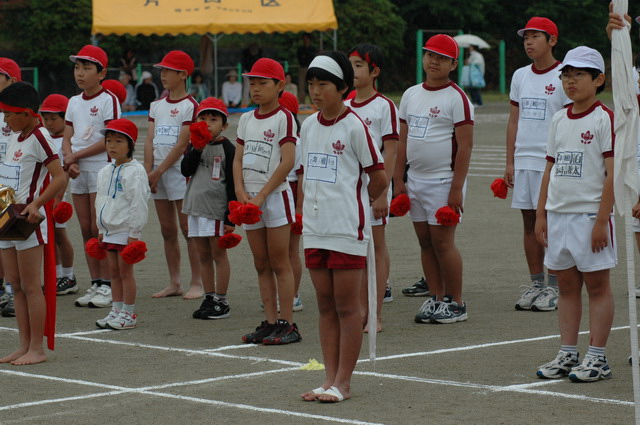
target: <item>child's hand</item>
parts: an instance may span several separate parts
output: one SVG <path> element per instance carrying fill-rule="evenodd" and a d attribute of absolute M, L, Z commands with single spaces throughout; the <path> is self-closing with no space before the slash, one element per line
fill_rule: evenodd
<path fill-rule="evenodd" d="M 387 201 L 387 195 L 383 194 L 373 201 L 372 205 L 373 209 L 374 217 L 375 219 L 379 219 L 385 217 L 389 214 L 389 205 Z"/>
<path fill-rule="evenodd" d="M 224 231 L 223 229 L 224 234 L 234 233 L 233 232 L 235 231 L 235 226 L 227 225 L 225 223 L 224 227 Z"/>
<path fill-rule="evenodd" d="M 508 165 L 505 169 L 504 176 L 505 177 L 503 177 L 508 188 L 513 188 L 514 186 L 514 166 L 512 165 Z"/>
<path fill-rule="evenodd" d="M 27 222 L 32 223 L 36 223 L 40 221 L 43 217 L 40 213 L 38 207 L 32 202 L 25 207 L 20 215 L 27 216 Z"/>
<path fill-rule="evenodd" d="M 161 174 L 156 170 L 154 170 L 150 172 L 149 171 L 148 176 L 150 190 L 152 193 L 156 193 L 158 181 L 160 180 Z"/>
<path fill-rule="evenodd" d="M 596 222 L 594 225 L 592 232 L 591 244 L 592 252 L 597 253 L 601 251 L 608 246 L 609 235 L 607 222 L 600 224 Z"/>
<path fill-rule="evenodd" d="M 393 198 L 394 198 L 401 194 L 406 194 L 407 192 L 406 186 L 404 181 L 402 180 L 394 179 L 393 182 Z"/>
<path fill-rule="evenodd" d="M 247 203 L 250 203 L 255 205 L 260 208 L 265 201 L 265 196 L 259 193 L 257 195 L 247 201 Z"/>
<path fill-rule="evenodd" d="M 456 212 L 456 213 L 461 214 L 464 212 L 463 207 L 463 199 L 462 190 L 457 190 L 451 189 L 449 195 L 448 202 L 448 206 Z"/>
<path fill-rule="evenodd" d="M 537 242 L 544 247 L 547 247 L 547 223 L 546 216 L 541 217 L 537 215 L 535 225 L 535 234 Z"/>
<path fill-rule="evenodd" d="M 70 154 L 63 155 L 63 161 L 66 167 L 67 165 L 69 166 L 73 164 L 77 164 L 77 159 L 74 153 L 68 153 Z"/>
<path fill-rule="evenodd" d="M 128 237 L 127 241 L 127 245 L 133 243 L 131 242 L 135 242 L 139 240 L 140 239 L 136 238 Z M 101 234 L 100 236 L 102 236 Z M 102 240 L 101 238 L 100 240 Z"/>
<path fill-rule="evenodd" d="M 640 202 L 637 203 L 637 204 L 632 207 L 632 216 L 636 218 L 640 219 Z"/>
<path fill-rule="evenodd" d="M 69 177 L 73 179 L 77 178 L 80 174 L 80 170 L 78 165 L 77 163 L 73 163 L 73 164 L 68 165 L 68 169 Z"/>
<path fill-rule="evenodd" d="M 621 16 L 613 12 L 613 4 L 612 1 L 609 5 L 609 20 L 606 27 L 606 32 L 609 39 L 611 39 L 612 31 L 615 30 L 619 30 L 625 28 L 626 26 Z M 631 25 L 631 17 L 627 14 L 625 14 L 624 19 Z"/>
<path fill-rule="evenodd" d="M 249 196 L 244 190 L 240 189 L 241 190 L 236 191 L 236 195 L 237 201 L 241 203 L 241 204 L 245 204 L 249 202 L 250 198 Z"/>
<path fill-rule="evenodd" d="M 98 237 L 98 239 L 101 243 L 103 240 L 103 234 L 99 234 Z"/>

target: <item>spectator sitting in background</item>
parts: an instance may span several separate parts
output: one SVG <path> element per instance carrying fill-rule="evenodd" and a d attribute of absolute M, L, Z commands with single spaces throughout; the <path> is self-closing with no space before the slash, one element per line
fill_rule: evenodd
<path fill-rule="evenodd" d="M 136 92 L 131 82 L 131 77 L 127 72 L 121 71 L 119 76 L 119 80 L 125 88 L 127 93 L 126 100 L 122 104 L 122 110 L 126 112 L 135 111 L 136 109 Z"/>
<path fill-rule="evenodd" d="M 143 71 L 141 77 L 142 82 L 138 84 L 135 91 L 136 97 L 136 102 L 138 106 L 138 110 L 149 110 L 151 102 L 152 102 L 158 98 L 158 91 L 157 87 L 153 82 L 153 78 L 151 73 L 147 71 Z"/>
<path fill-rule="evenodd" d="M 236 108 L 240 106 L 242 99 L 242 84 L 236 80 L 238 79 L 237 71 L 232 69 L 226 75 L 227 81 L 223 83 L 222 88 L 222 98 L 226 106 L 233 108 Z"/>
<path fill-rule="evenodd" d="M 210 96 L 209 91 L 208 85 L 204 80 L 202 73 L 197 71 L 192 74 L 192 80 L 190 90 L 190 94 L 195 98 L 198 103 Z"/>
<path fill-rule="evenodd" d="M 298 94 L 298 86 L 294 83 L 292 81 L 292 74 L 288 72 L 285 75 L 285 85 L 284 90 L 292 94 L 297 98 Z"/>

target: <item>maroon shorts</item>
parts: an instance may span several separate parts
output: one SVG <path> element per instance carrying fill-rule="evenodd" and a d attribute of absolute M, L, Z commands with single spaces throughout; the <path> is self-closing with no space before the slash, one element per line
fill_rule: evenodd
<path fill-rule="evenodd" d="M 326 268 L 327 269 L 364 269 L 366 265 L 366 257 L 348 254 L 331 250 L 310 248 L 304 250 L 305 258 L 305 264 L 307 268 L 312 269 Z"/>
<path fill-rule="evenodd" d="M 115 251 L 119 252 L 123 250 L 126 246 L 127 245 L 125 245 L 110 243 L 101 242 L 100 245 L 101 248 L 107 251 Z"/>

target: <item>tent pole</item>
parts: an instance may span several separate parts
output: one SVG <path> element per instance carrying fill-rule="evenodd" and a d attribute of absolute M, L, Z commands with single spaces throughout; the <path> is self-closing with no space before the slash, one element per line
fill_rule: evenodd
<path fill-rule="evenodd" d="M 214 71 L 213 69 L 214 75 L 214 97 L 218 98 L 218 40 L 224 35 L 222 34 L 216 34 L 212 35 L 208 33 L 207 35 L 213 43 L 214 47 L 213 49 Z"/>
<path fill-rule="evenodd" d="M 337 51 L 337 29 L 334 29 L 333 32 L 333 50 L 336 51 Z"/>

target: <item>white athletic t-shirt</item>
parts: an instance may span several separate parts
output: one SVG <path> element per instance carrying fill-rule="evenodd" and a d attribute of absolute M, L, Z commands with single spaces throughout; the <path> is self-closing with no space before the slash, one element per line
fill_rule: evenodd
<path fill-rule="evenodd" d="M 399 120 L 397 108 L 392 101 L 380 93 L 376 93 L 373 97 L 363 102 L 357 103 L 355 98 L 345 101 L 345 104 L 351 108 L 363 121 L 367 126 L 371 136 L 380 150 L 382 150 L 384 141 L 391 140 L 399 138 Z"/>
<path fill-rule="evenodd" d="M 556 113 L 552 119 L 547 146 L 547 160 L 553 163 L 548 189 L 547 210 L 562 213 L 598 213 L 606 174 L 604 158 L 614 156 L 613 147 L 615 139 L 613 120 L 613 112 L 598 101 L 588 110 L 579 114 L 572 114 L 572 105 Z"/>
<path fill-rule="evenodd" d="M 0 184 L 12 187 L 15 191 L 15 198 L 17 203 L 29 203 L 38 197 L 48 171 L 45 166 L 54 160 L 58 160 L 56 149 L 47 130 L 42 125 L 38 125 L 31 133 L 24 138 L 20 136 L 13 139 L 8 144 L 5 158 L 0 164 Z"/>
<path fill-rule="evenodd" d="M 416 85 L 406 90 L 402 97 L 399 110 L 400 121 L 407 124 L 408 128 L 407 141 L 407 161 L 410 166 L 408 173 L 413 177 L 424 179 L 452 177 L 455 164 L 455 158 L 457 151 L 457 142 L 455 136 L 455 127 L 468 124 L 473 125 L 474 121 L 474 108 L 463 90 L 454 83 L 451 82 L 441 87 L 429 87 L 424 83 Z"/>
<path fill-rule="evenodd" d="M 11 139 L 14 139 L 18 137 L 19 133 L 13 132 L 9 126 L 9 125 L 5 123 L 4 118 L 4 113 L 0 111 L 0 162 L 4 160 L 5 155 L 7 147 Z"/>
<path fill-rule="evenodd" d="M 168 96 L 151 103 L 149 113 L 149 121 L 154 122 L 155 134 L 153 140 L 153 154 L 154 166 L 158 166 L 162 162 L 177 143 L 182 126 L 191 124 L 196 121 L 196 112 L 198 105 L 196 101 L 190 94 L 185 97 L 177 100 L 171 100 Z M 179 159 L 171 166 L 179 170 L 180 168 L 181 159 Z"/>
<path fill-rule="evenodd" d="M 301 163 L 299 168 L 304 173 L 303 178 L 304 201 L 303 206 L 303 249 L 315 248 L 331 250 L 359 256 L 366 256 L 370 236 L 369 201 L 366 173 L 375 170 L 384 169 L 383 159 L 364 122 L 348 107 L 345 112 L 335 120 L 324 120 L 319 112 L 304 120 L 301 132 Z"/>
<path fill-rule="evenodd" d="M 57 153 L 59 157 L 61 164 L 63 164 L 62 146 L 63 136 L 63 135 L 56 136 L 50 135 L 53 144 L 55 148 L 55 153 Z"/>
<path fill-rule="evenodd" d="M 562 87 L 562 83 L 560 79 L 560 62 L 556 62 L 553 66 L 545 70 L 538 70 L 532 65 L 525 66 L 515 71 L 512 78 L 510 96 L 510 103 L 519 109 L 518 127 L 516 136 L 514 162 L 515 170 L 525 170 L 544 171 L 546 166 L 545 151 L 548 133 L 552 118 L 555 113 L 571 102 L 566 95 Z"/>
<path fill-rule="evenodd" d="M 242 168 L 243 172 L 244 188 L 246 192 L 259 192 L 271 177 L 281 161 L 281 152 L 280 147 L 286 142 L 296 143 L 297 127 L 292 113 L 280 106 L 272 112 L 262 115 L 258 113 L 258 109 L 243 114 L 240 119 L 237 131 L 237 143 L 243 147 Z M 286 179 L 273 191 L 278 192 L 285 190 L 288 186 Z"/>
<path fill-rule="evenodd" d="M 71 139 L 71 147 L 73 153 L 91 146 L 104 138 L 100 133 L 109 121 L 119 118 L 121 112 L 119 103 L 114 94 L 102 88 L 97 94 L 89 97 L 83 93 L 72 97 L 69 101 L 65 115 L 66 124 L 72 126 L 74 133 Z M 108 156 L 106 152 L 102 152 L 96 155 L 77 160 L 81 171 L 98 171 L 108 163 Z"/>

